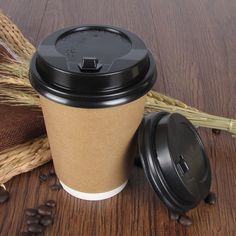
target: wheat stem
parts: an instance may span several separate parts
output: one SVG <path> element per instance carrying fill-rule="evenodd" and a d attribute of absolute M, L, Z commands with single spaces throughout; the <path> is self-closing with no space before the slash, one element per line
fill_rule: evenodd
<path fill-rule="evenodd" d="M 10 19 L 0 12 L 0 42 L 1 42 L 7 46 L 8 51 L 11 51 L 18 56 L 25 59 L 30 59 L 32 55 L 35 51 L 35 47 L 26 39 L 18 28 Z"/>
<path fill-rule="evenodd" d="M 0 152 L 0 183 L 2 184 L 6 182 L 16 175 L 29 171 L 47 162 L 51 159 L 51 154 L 49 146 L 47 137 L 43 136 L 25 143 L 6 150 Z"/>

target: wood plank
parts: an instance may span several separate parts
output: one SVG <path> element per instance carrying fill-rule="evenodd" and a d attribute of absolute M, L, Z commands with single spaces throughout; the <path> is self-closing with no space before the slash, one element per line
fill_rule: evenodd
<path fill-rule="evenodd" d="M 65 26 L 90 23 L 111 24 L 126 28 L 140 35 L 152 51 L 157 62 L 158 73 L 157 90 L 176 97 L 188 103 L 208 112 L 221 115 L 235 117 L 236 109 L 236 98 L 235 94 L 236 84 L 236 69 L 235 65 L 236 59 L 235 47 L 236 33 L 236 1 L 204 0 L 195 1 L 191 0 L 148 0 L 112 1 L 72 0 L 49 0 L 46 6 L 42 1 L 4 1 L 0 0 L 0 7 L 10 15 L 28 36 L 32 35 L 33 41 L 37 44 L 44 37 L 53 31 Z M 99 202 L 86 202 L 71 197 L 63 191 L 58 192 L 52 192 L 49 187 L 53 180 L 40 184 L 38 180 L 39 173 L 48 173 L 51 164 L 46 165 L 31 172 L 17 177 L 8 183 L 7 187 L 11 193 L 11 199 L 8 204 L 0 206 L 0 235 L 15 235 L 25 228 L 24 219 L 24 209 L 28 207 L 35 207 L 49 199 L 55 199 L 58 204 L 54 225 L 43 235 L 168 235 L 235 235 L 236 215 L 236 182 L 235 139 L 224 133 L 219 136 L 213 135 L 210 130 L 201 129 L 201 133 L 212 164 L 212 188 L 217 194 L 219 200 L 213 208 L 202 203 L 197 209 L 191 210 L 189 214 L 194 220 L 194 225 L 187 229 L 169 220 L 168 213 L 166 209 L 151 190 L 141 169 L 134 168 L 128 185 L 122 193 L 111 199 Z"/>
<path fill-rule="evenodd" d="M 41 1 L 33 0 L 34 1 L 28 0 L 15 1 L 13 0 L 6 1 L 4 0 L 0 0 L 0 7 L 2 11 L 5 14 L 11 18 L 17 26 L 21 29 L 25 36 L 26 36 L 34 45 L 37 40 L 40 29 L 42 22 L 42 21 L 47 4 L 48 0 L 39 0 Z"/>

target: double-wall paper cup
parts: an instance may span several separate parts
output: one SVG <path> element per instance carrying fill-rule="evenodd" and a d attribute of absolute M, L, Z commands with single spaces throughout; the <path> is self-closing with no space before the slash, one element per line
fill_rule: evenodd
<path fill-rule="evenodd" d="M 48 36 L 39 46 L 31 61 L 30 72 L 30 81 L 32 85 L 39 94 L 54 164 L 57 175 L 64 189 L 73 196 L 88 200 L 100 200 L 114 196 L 124 188 L 128 180 L 134 156 L 134 137 L 143 117 L 145 98 L 146 93 L 151 89 L 156 79 L 156 67 L 152 56 L 141 39 L 134 34 L 125 30 L 111 26 L 91 25 L 73 27 L 60 30 Z"/>

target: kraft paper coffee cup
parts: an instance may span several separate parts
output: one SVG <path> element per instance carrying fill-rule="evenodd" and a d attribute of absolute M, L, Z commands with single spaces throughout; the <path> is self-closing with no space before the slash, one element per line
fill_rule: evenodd
<path fill-rule="evenodd" d="M 100 200 L 114 196 L 124 188 L 128 180 L 134 156 L 134 137 L 143 117 L 145 98 L 146 93 L 151 89 L 156 79 L 156 67 L 152 56 L 141 39 L 131 32 L 113 26 L 87 25 L 85 26 L 73 27 L 60 30 L 48 36 L 39 46 L 31 61 L 30 70 L 30 81 L 32 85 L 39 94 L 54 164 L 57 175 L 64 189 L 73 196 L 88 200 Z"/>

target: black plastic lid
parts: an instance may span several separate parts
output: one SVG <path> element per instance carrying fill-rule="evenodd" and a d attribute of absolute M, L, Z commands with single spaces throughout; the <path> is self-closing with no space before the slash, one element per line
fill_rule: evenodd
<path fill-rule="evenodd" d="M 30 67 L 30 81 L 33 87 L 42 95 L 54 101 L 71 106 L 93 108 L 114 106 L 130 102 L 142 96 L 149 91 L 155 82 L 156 78 L 156 69 L 154 59 L 142 40 L 136 35 L 130 32 L 117 27 L 100 25 L 85 25 L 83 26 L 66 28 L 53 33 L 42 41 L 32 59 Z"/>
<path fill-rule="evenodd" d="M 209 161 L 204 149 L 204 147 L 199 135 L 194 127 L 186 118 L 179 114 L 175 113 L 171 114 L 163 112 L 159 113 L 151 113 L 144 118 L 139 130 L 138 137 L 139 153 L 145 173 L 152 187 L 159 197 L 167 207 L 174 211 L 181 212 L 185 212 L 197 206 L 199 202 L 207 196 L 209 192 L 211 184 L 211 171 Z"/>

